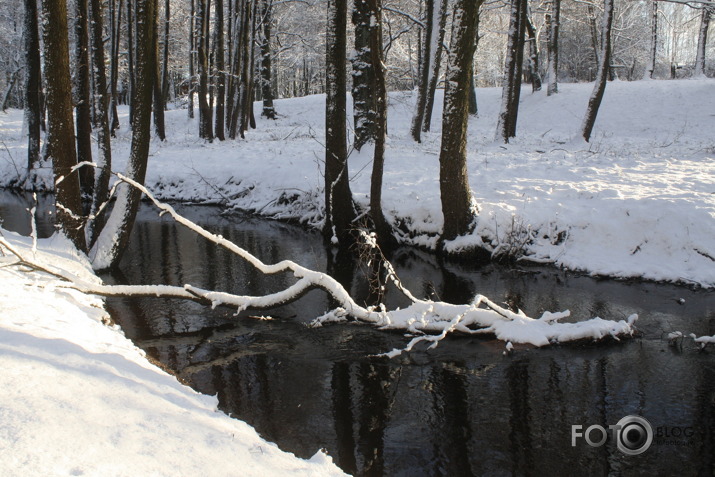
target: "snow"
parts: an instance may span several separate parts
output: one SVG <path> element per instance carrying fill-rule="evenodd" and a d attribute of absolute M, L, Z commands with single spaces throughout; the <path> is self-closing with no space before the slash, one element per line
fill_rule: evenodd
<path fill-rule="evenodd" d="M 110 325 L 101 299 L 62 287 L 54 278 L 5 265 L 15 258 L 4 250 L 0 272 L 0 377 L 0 475 L 158 475 L 254 475 L 308 475 L 312 476 L 345 475 L 319 449 L 310 461 L 299 459 L 260 438 L 253 428 L 217 410 L 218 398 L 198 394 L 148 361 L 144 353 L 125 338 L 117 326 Z M 2 230 L 3 238 L 24 255 L 93 283 L 99 283 L 86 258 L 74 251 L 69 241 L 59 236 L 39 241 L 34 255 L 32 240 Z"/>

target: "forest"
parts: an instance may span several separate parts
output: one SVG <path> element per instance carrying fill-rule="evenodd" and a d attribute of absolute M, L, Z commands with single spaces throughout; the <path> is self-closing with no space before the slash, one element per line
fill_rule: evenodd
<path fill-rule="evenodd" d="M 261 102 L 260 115 L 275 120 L 274 99 L 326 93 L 326 124 L 351 124 L 349 138 L 344 128 L 325 128 L 325 237 L 337 243 L 353 241 L 352 224 L 361 213 L 352 201 L 346 169 L 348 153 L 370 143 L 375 147 L 368 217 L 381 245 L 389 248 L 396 241 L 381 208 L 388 91 L 415 90 L 417 95 L 410 133 L 416 142 L 437 119 L 443 122 L 440 175 L 444 221 L 442 240 L 450 241 L 473 230 L 476 215 L 465 170 L 467 114 L 478 115 L 478 86 L 499 85 L 504 92 L 495 135 L 506 143 L 515 136 L 522 82 L 538 92 L 545 85 L 548 95 L 557 94 L 559 82 L 595 81 L 580 133 L 588 142 L 608 80 L 623 79 L 703 77 L 714 73 L 707 42 L 712 2 L 638 1 L 571 2 L 410 0 L 394 1 L 214 0 L 166 1 L 110 0 L 41 1 L 25 0 L 23 10 L 4 0 L 0 6 L 2 89 L 2 108 L 24 108 L 28 135 L 27 173 L 14 184 L 29 189 L 40 187 L 34 171 L 51 158 L 54 171 L 60 222 L 79 248 L 103 250 L 100 268 L 115 266 L 125 245 L 140 195 L 135 189 L 120 189 L 123 218 L 108 219 L 104 204 L 109 200 L 112 138 L 119 127 L 133 130 L 129 177 L 143 184 L 151 135 L 166 139 L 165 110 L 183 108 L 191 118 L 198 114 L 198 136 L 206 141 L 234 140 L 256 125 L 254 101 Z M 436 89 L 444 89 L 444 117 L 432 119 Z M 92 203 L 84 228 L 78 224 L 83 215 L 81 196 Z M 129 105 L 128 122 L 121 125 L 117 106 Z M 346 118 L 347 91 L 352 93 L 353 118 Z M 96 136 L 97 151 L 93 158 L 92 141 Z M 75 136 L 76 145 L 65 139 Z"/>

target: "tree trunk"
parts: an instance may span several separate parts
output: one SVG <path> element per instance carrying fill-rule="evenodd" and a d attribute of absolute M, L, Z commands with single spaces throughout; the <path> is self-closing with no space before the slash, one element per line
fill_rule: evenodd
<path fill-rule="evenodd" d="M 547 75 L 548 79 L 547 96 L 558 93 L 558 55 L 559 51 L 558 44 L 558 37 L 560 26 L 560 0 L 551 0 L 550 10 L 547 14 L 546 18 L 548 33 L 547 48 L 548 52 Z"/>
<path fill-rule="evenodd" d="M 457 0 L 454 11 L 450 52 L 446 76 L 446 84 L 442 132 L 442 143 L 440 155 L 440 191 L 444 223 L 441 240 L 452 240 L 471 231 L 476 218 L 474 209 L 472 204 L 473 200 L 468 181 L 466 157 L 467 138 L 469 82 L 469 67 L 474 55 L 476 22 L 480 1 L 470 0 Z"/>
<path fill-rule="evenodd" d="M 162 86 L 162 74 L 158 59 L 159 55 L 158 15 L 153 22 L 154 33 L 153 31 L 154 45 L 154 57 L 156 58 L 154 71 L 153 92 L 153 113 L 155 132 L 158 138 L 162 141 L 166 141 L 165 122 L 164 111 L 165 107 L 164 100 L 164 94 Z"/>
<path fill-rule="evenodd" d="M 658 0 L 651 0 L 651 27 L 650 48 L 646 70 L 645 78 L 649 79 L 653 79 L 656 64 L 658 35 Z"/>
<path fill-rule="evenodd" d="M 131 100 L 135 88 L 134 69 L 134 52 L 135 46 L 133 28 L 135 20 L 134 15 L 134 0 L 127 0 L 127 40 L 128 62 L 129 89 L 128 93 L 129 103 L 129 124 L 131 125 L 133 121 L 133 107 Z"/>
<path fill-rule="evenodd" d="M 162 97 L 162 102 L 164 109 L 166 109 L 167 103 L 170 98 L 169 77 L 169 50 L 170 28 L 170 0 L 165 0 L 164 9 L 165 16 L 164 19 L 164 41 L 163 50 L 161 83 Z"/>
<path fill-rule="evenodd" d="M 272 84 L 271 32 L 272 32 L 272 0 L 263 0 L 262 23 L 263 21 L 263 32 L 261 44 L 261 89 L 263 105 L 262 116 L 268 119 L 276 119 L 276 114 L 273 100 L 274 98 Z"/>
<path fill-rule="evenodd" d="M 346 139 L 346 30 L 347 0 L 328 0 L 327 13 L 326 56 L 326 127 L 325 186 L 325 213 L 324 236 L 335 244 L 348 245 L 351 241 L 351 231 L 356 214 L 349 184 Z"/>
<path fill-rule="evenodd" d="M 196 40 L 197 46 L 198 66 L 199 84 L 198 94 L 199 112 L 199 136 L 209 141 L 213 141 L 213 135 L 211 111 L 207 98 L 208 92 L 208 76 L 209 72 L 207 40 L 209 32 L 209 24 L 210 0 L 197 0 L 197 7 L 196 17 L 197 27 L 197 36 Z"/>
<path fill-rule="evenodd" d="M 188 104 L 188 118 L 194 118 L 194 102 L 195 74 L 194 61 L 195 39 L 195 25 L 196 21 L 195 8 L 195 0 L 190 0 L 189 40 L 189 81 Z"/>
<path fill-rule="evenodd" d="M 509 109 L 508 120 L 508 135 L 510 138 L 516 136 L 517 121 L 522 82 L 522 77 L 525 39 L 527 12 L 527 0 L 520 0 L 520 9 L 518 23 L 518 38 L 516 54 L 516 63 L 514 71 L 513 88 Z"/>
<path fill-rule="evenodd" d="M 80 185 L 78 175 L 70 171 L 77 163 L 74 136 L 72 112 L 72 94 L 70 77 L 67 14 L 66 0 L 42 0 L 42 30 L 44 50 L 44 71 L 48 78 L 53 78 L 46 85 L 46 101 L 48 129 L 46 143 L 46 159 L 52 160 L 55 183 L 55 201 L 57 205 L 56 223 L 79 250 L 86 250 L 86 244 L 81 221 L 82 210 L 80 196 Z"/>
<path fill-rule="evenodd" d="M 538 43 L 537 33 L 527 9 L 525 16 L 525 25 L 528 36 L 529 54 L 529 70 L 530 80 L 532 84 L 532 92 L 540 91 L 542 86 L 542 82 L 540 70 Z"/>
<path fill-rule="evenodd" d="M 138 21 L 136 35 L 137 44 L 136 57 L 136 82 L 137 86 L 132 99 L 135 109 L 129 160 L 126 175 L 142 185 L 145 179 L 151 135 L 151 120 L 153 85 L 155 74 L 156 51 L 153 25 L 156 20 L 156 0 L 137 0 L 136 7 L 137 18 L 144 21 Z M 141 199 L 141 191 L 122 183 L 117 190 L 117 198 L 106 226 L 102 230 L 90 253 L 93 266 L 96 270 L 109 269 L 117 266 L 126 247 Z"/>
<path fill-rule="evenodd" d="M 396 243 L 391 228 L 384 215 L 381 204 L 387 125 L 387 94 L 382 49 L 382 0 L 367 0 L 369 17 L 373 19 L 370 23 L 368 48 L 370 52 L 369 60 L 372 66 L 373 89 L 375 97 L 375 120 L 374 153 L 370 193 L 370 213 L 380 246 L 385 250 L 392 248 Z"/>
<path fill-rule="evenodd" d="M 226 80 L 224 54 L 224 35 L 223 31 L 224 23 L 224 9 L 223 0 L 216 0 L 215 7 L 216 12 L 215 25 L 215 58 L 216 80 L 216 98 L 215 121 L 215 135 L 221 141 L 225 140 L 225 88 Z"/>
<path fill-rule="evenodd" d="M 520 53 L 520 48 L 523 53 L 523 33 L 524 33 L 522 12 L 525 6 L 525 0 L 512 0 L 509 31 L 507 45 L 507 56 L 505 64 L 502 92 L 502 103 L 497 125 L 497 138 L 509 143 L 509 138 L 515 136 L 516 118 L 518 111 L 518 94 L 520 89 L 521 67 L 521 61 L 524 55 Z"/>
<path fill-rule="evenodd" d="M 110 112 L 111 116 L 110 121 L 110 130 L 113 137 L 116 131 L 120 126 L 117 109 L 118 96 L 117 89 L 119 62 L 119 38 L 121 25 L 122 11 L 122 0 L 118 0 L 118 5 L 115 5 L 115 0 L 110 0 L 110 5 L 112 9 L 110 17 L 112 18 L 111 31 L 111 56 L 110 87 L 111 92 L 110 101 Z"/>
<path fill-rule="evenodd" d="M 25 0 L 24 29 L 25 67 L 25 118 L 28 129 L 28 154 L 27 158 L 28 180 L 32 182 L 32 172 L 39 164 L 40 155 L 41 93 L 42 86 L 41 75 L 39 37 L 37 17 L 37 5 L 36 0 Z"/>
<path fill-rule="evenodd" d="M 610 66 L 611 42 L 611 33 L 613 14 L 613 4 L 614 0 L 604 0 L 604 8 L 602 24 L 601 45 L 600 58 L 598 72 L 593 92 L 589 100 L 585 117 L 582 124 L 582 135 L 585 141 L 589 141 L 596 118 L 603 96 L 608 78 Z"/>
<path fill-rule="evenodd" d="M 470 79 L 469 102 L 469 114 L 476 116 L 478 115 L 478 105 L 476 91 L 476 84 L 474 66 L 474 60 L 470 64 Z M 478 47 L 480 36 L 479 32 L 480 20 L 480 10 L 478 10 L 475 28 L 475 54 Z M 482 3 L 484 3 L 480 1 L 480 8 Z"/>
<path fill-rule="evenodd" d="M 422 46 L 420 50 L 420 58 L 418 72 L 419 79 L 415 110 L 412 121 L 411 128 L 411 134 L 413 139 L 417 142 L 421 142 L 421 133 L 424 120 L 424 114 L 427 98 L 427 87 L 429 80 L 429 63 L 431 56 L 431 51 L 432 45 L 430 39 L 432 35 L 434 15 L 434 4 L 435 0 L 426 0 L 425 9 L 425 21 L 424 34 L 420 37 Z"/>
<path fill-rule="evenodd" d="M 88 23 L 87 0 L 75 0 L 75 46 L 74 50 L 75 72 L 74 99 L 75 109 L 77 155 L 77 162 L 92 162 L 92 156 L 91 133 L 92 129 L 91 122 L 89 67 L 88 46 Z M 93 167 L 85 166 L 79 169 L 81 191 L 84 196 L 91 197 L 93 192 L 94 172 Z"/>
<path fill-rule="evenodd" d="M 446 19 L 446 15 L 448 0 L 441 0 L 438 16 L 434 20 L 438 26 L 438 30 L 432 29 L 433 34 L 431 51 L 433 56 L 430 60 L 429 78 L 426 93 L 427 94 L 422 129 L 423 132 L 428 132 L 430 129 L 436 90 L 439 78 L 439 73 L 445 33 Z"/>
<path fill-rule="evenodd" d="M 705 57 L 707 41 L 711 12 L 711 7 L 703 5 L 701 15 L 700 25 L 698 39 L 694 73 L 694 77 L 705 77 Z"/>
<path fill-rule="evenodd" d="M 93 103 L 96 116 L 96 129 L 98 150 L 99 154 L 95 161 L 97 165 L 94 169 L 94 191 L 91 209 L 91 215 L 96 216 L 100 208 L 108 199 L 110 174 L 112 166 L 109 121 L 109 99 L 107 93 L 107 86 L 103 37 L 102 0 L 90 0 L 90 34 L 94 84 L 93 97 Z M 97 235 L 105 224 L 105 214 L 102 214 L 89 223 L 87 234 L 91 248 Z"/>
<path fill-rule="evenodd" d="M 364 144 L 376 138 L 376 129 L 377 101 L 375 88 L 375 67 L 372 61 L 372 53 L 370 49 L 372 31 L 375 27 L 375 21 L 372 16 L 375 13 L 373 9 L 375 3 L 368 0 L 354 0 L 352 12 L 352 22 L 354 26 L 354 52 L 352 56 L 352 90 L 354 133 L 354 148 L 359 151 Z"/>

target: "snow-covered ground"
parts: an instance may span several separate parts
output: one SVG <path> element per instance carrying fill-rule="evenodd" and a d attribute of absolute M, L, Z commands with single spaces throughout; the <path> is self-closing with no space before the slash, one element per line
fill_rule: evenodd
<path fill-rule="evenodd" d="M 207 475 L 214 476 L 343 475 L 328 456 L 316 449 L 316 455 L 308 461 L 299 459 L 260 438 L 252 427 L 217 410 L 218 398 L 198 394 L 148 361 L 144 353 L 133 345 L 116 326 L 109 326 L 102 299 L 59 287 L 56 280 L 44 275 L 5 266 L 16 257 L 6 253 L 0 261 L 0 388 L 0 476 L 92 475 L 115 476 L 174 476 Z M 58 236 L 40 241 L 37 253 L 33 253 L 30 240 L 2 230 L 3 237 L 25 256 L 97 282 L 86 259 L 75 252 L 68 241 Z"/>
<path fill-rule="evenodd" d="M 634 277 L 715 287 L 715 102 L 715 80 L 609 82 L 590 144 L 581 140 L 579 129 L 592 84 L 561 84 L 559 94 L 548 98 L 544 91 L 534 94 L 524 88 L 516 138 L 508 146 L 493 140 L 501 92 L 497 87 L 478 90 L 480 116 L 469 121 L 469 178 L 481 212 L 475 237 L 462 242 L 481 243 L 482 239 L 497 253 L 514 252 L 526 259 L 614 277 Z M 246 140 L 206 143 L 197 137 L 197 121 L 188 119 L 185 109 L 167 112 L 167 141 L 152 143 L 147 183 L 160 199 L 217 202 L 271 216 L 296 219 L 315 225 L 321 224 L 323 203 L 322 182 L 324 126 L 324 95 L 277 101 L 278 121 L 258 120 L 258 128 L 247 133 Z M 410 140 L 409 130 L 414 98 L 412 93 L 394 93 L 390 95 L 389 133 L 384 182 L 383 206 L 389 219 L 400 226 L 405 242 L 434 248 L 442 224 L 438 178 L 441 102 L 437 99 L 433 129 L 419 145 Z M 0 153 L 0 175 L 6 184 L 21 171 L 25 156 L 21 111 L 0 115 L 0 138 L 5 146 Z M 371 166 L 370 146 L 350 155 L 352 190 L 357 201 L 367 204 Z M 114 169 L 122 171 L 128 154 L 130 137 L 125 118 L 114 147 Z"/>

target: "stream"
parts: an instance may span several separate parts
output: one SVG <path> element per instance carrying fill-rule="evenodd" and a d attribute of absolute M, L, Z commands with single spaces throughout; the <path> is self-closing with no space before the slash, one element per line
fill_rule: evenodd
<path fill-rule="evenodd" d="M 715 475 L 715 350 L 698 351 L 691 339 L 670 347 L 666 335 L 672 331 L 715 336 L 715 291 L 664 284 L 595 278 L 550 267 L 523 265 L 482 265 L 447 261 L 415 248 L 401 248 L 391 258 L 404 284 L 418 296 L 465 304 L 478 292 L 531 316 L 569 309 L 573 320 L 594 317 L 619 320 L 637 312 L 639 335 L 633 339 L 545 347 L 517 346 L 512 354 L 505 354 L 505 344 L 488 336 L 449 336 L 433 350 L 421 345 L 391 360 L 375 355 L 406 346 L 410 338 L 354 322 L 313 328 L 306 325 L 334 306 L 325 293 L 315 289 L 292 304 L 271 310 L 240 313 L 222 306 L 215 309 L 191 302 L 154 298 L 107 298 L 107 309 L 129 338 L 159 364 L 199 392 L 218 396 L 221 411 L 251 424 L 266 439 L 304 459 L 323 448 L 346 473 L 365 476 L 658 475 Z M 265 277 L 244 261 L 143 205 L 119 271 L 101 277 L 109 283 L 191 285 L 239 294 L 265 294 L 293 283 L 288 275 Z M 177 205 L 177 212 L 243 247 L 267 263 L 288 259 L 335 276 L 360 304 L 371 298 L 370 289 L 361 266 L 325 248 L 319 234 L 301 227 L 237 213 L 223 214 L 218 207 Z M 618 449 L 615 436 L 608 430 L 601 445 L 600 426 L 606 430 L 631 414 L 648 420 L 653 442 L 640 455 L 628 455 Z M 4 228 L 28 234 L 31 197 L 1 191 L 0 212 Z M 50 197 L 40 196 L 38 210 L 38 234 L 46 237 L 53 232 Z M 386 296 L 389 307 L 407 305 L 406 300 L 392 289 Z"/>

